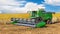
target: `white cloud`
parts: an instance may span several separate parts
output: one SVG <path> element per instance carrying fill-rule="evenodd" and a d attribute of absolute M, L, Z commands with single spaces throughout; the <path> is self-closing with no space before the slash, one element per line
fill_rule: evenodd
<path fill-rule="evenodd" d="M 56 6 L 60 6 L 60 0 L 45 0 L 45 3 L 48 4 Z"/>
<path fill-rule="evenodd" d="M 16 2 L 16 0 L 0 0 L 0 5 L 9 5 L 16 6 L 23 5 L 21 3 L 24 1 L 20 2 Z M 19 5 L 19 3 L 20 3 L 20 4 Z"/>
<path fill-rule="evenodd" d="M 38 4 L 30 2 L 28 2 L 25 6 L 27 9 L 31 11 L 38 10 L 39 7 L 40 9 L 43 8 L 44 9 L 45 8 L 43 4 L 38 5 Z"/>
<path fill-rule="evenodd" d="M 19 2 L 14 0 L 0 0 L 0 13 L 26 13 L 26 12 L 31 10 L 31 11 L 39 9 L 38 8 L 42 9 L 40 8 L 45 8 L 42 4 L 38 5 L 38 4 L 32 2 L 20 1 Z M 19 7 L 25 4 L 22 3 L 26 3 L 27 4 L 23 7 Z"/>

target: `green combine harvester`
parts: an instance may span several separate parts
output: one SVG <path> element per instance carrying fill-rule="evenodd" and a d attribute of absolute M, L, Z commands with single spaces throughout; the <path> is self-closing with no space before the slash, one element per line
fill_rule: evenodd
<path fill-rule="evenodd" d="M 39 11 L 30 11 L 29 13 L 31 17 L 29 18 L 31 19 L 21 19 L 11 18 L 12 24 L 14 24 L 22 26 L 26 26 L 35 27 L 39 28 L 40 27 L 45 27 L 47 23 L 48 24 L 49 24 L 53 23 L 51 22 L 52 18 L 52 13 L 54 12 L 46 12 L 42 9 L 37 10 Z"/>

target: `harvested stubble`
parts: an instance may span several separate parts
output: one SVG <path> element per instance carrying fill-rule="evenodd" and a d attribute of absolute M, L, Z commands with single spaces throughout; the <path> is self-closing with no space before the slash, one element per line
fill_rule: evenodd
<path fill-rule="evenodd" d="M 2 19 L 1 21 L 0 19 L 0 23 L 1 25 L 6 24 L 10 24 L 11 21 L 10 20 L 6 20 Z"/>

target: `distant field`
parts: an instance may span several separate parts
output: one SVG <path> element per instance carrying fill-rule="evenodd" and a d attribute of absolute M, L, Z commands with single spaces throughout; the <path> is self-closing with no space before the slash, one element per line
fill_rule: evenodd
<path fill-rule="evenodd" d="M 0 19 L 6 19 L 4 20 L 8 19 L 13 18 L 11 17 L 16 18 L 29 18 L 30 16 L 30 15 L 26 13 L 27 14 L 0 14 Z"/>
<path fill-rule="evenodd" d="M 26 13 L 24 14 L 0 14 L 0 20 L 10 20 L 10 18 L 30 18 L 30 14 Z M 56 18 L 60 19 L 60 13 L 55 13 L 57 14 L 52 14 L 53 17 L 58 17 Z"/>
<path fill-rule="evenodd" d="M 57 14 L 52 14 L 53 17 L 56 17 L 60 22 L 60 13 L 55 13 Z"/>
<path fill-rule="evenodd" d="M 27 18 L 25 19 L 30 18 L 30 14 L 24 13 L 26 14 L 0 14 L 0 22 L 1 24 L 5 23 L 4 24 L 12 22 L 9 20 L 12 18 Z"/>
<path fill-rule="evenodd" d="M 52 13 L 53 17 L 57 17 L 60 18 L 60 13 L 55 13 L 57 14 L 53 14 Z"/>

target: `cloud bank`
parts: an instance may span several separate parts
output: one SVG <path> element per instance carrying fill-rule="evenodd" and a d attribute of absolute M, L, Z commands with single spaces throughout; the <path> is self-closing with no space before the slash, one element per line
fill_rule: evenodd
<path fill-rule="evenodd" d="M 40 4 L 38 5 L 37 3 L 29 2 L 25 1 L 27 0 L 19 0 L 21 1 L 13 0 L 0 0 L 0 13 L 27 13 L 27 11 L 33 11 L 38 9 L 38 8 L 42 9 L 41 8 L 45 9 L 45 6 L 43 5 L 47 4 L 55 6 L 60 6 L 60 0 L 44 0 L 46 1 L 42 3 L 44 4 Z M 25 3 L 26 3 L 26 4 L 25 5 Z M 24 7 L 21 7 L 22 6 Z"/>
<path fill-rule="evenodd" d="M 27 11 L 31 11 L 36 10 L 39 8 L 46 8 L 41 4 L 39 5 L 35 3 L 31 2 L 22 1 L 10 0 L 0 0 L 0 13 L 27 13 Z M 24 7 L 20 7 L 23 6 L 24 5 Z M 25 5 L 23 4 L 26 3 Z"/>
<path fill-rule="evenodd" d="M 45 2 L 44 3 L 55 6 L 60 6 L 60 0 L 45 0 Z"/>

